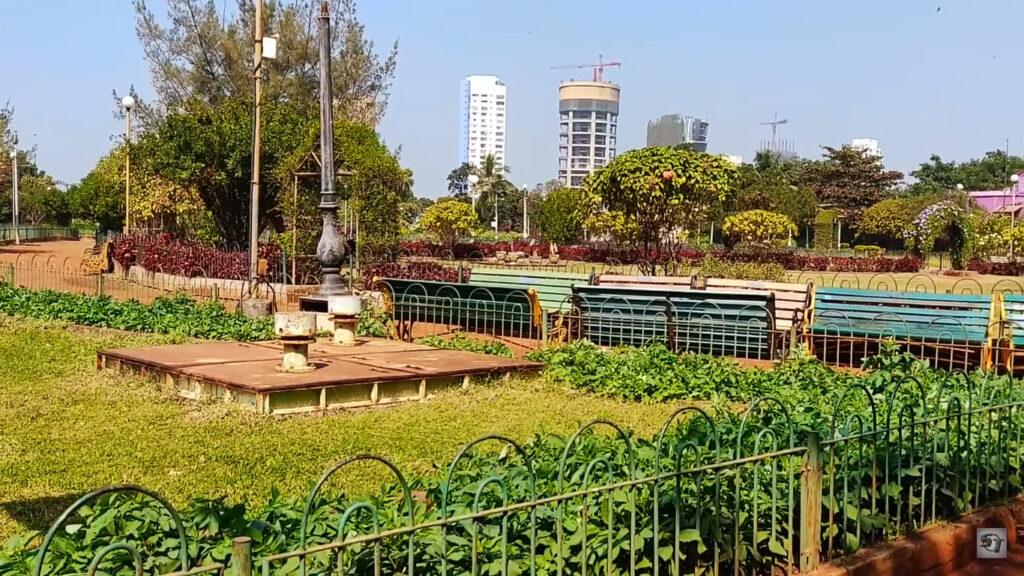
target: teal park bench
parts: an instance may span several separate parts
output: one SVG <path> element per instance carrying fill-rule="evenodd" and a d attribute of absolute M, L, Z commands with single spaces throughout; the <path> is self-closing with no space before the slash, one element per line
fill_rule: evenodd
<path fill-rule="evenodd" d="M 515 288 L 521 290 L 531 289 L 535 291 L 541 311 L 554 312 L 563 312 L 568 311 L 573 284 L 586 285 L 591 283 L 593 278 L 592 274 L 489 268 L 473 268 L 470 273 L 468 283 L 477 286 L 500 288 Z"/>
<path fill-rule="evenodd" d="M 605 286 L 573 286 L 573 317 L 577 324 L 573 334 L 603 346 L 641 346 L 659 340 L 675 351 L 763 359 L 770 359 L 773 353 L 774 297 L 771 293 L 699 290 L 671 288 Z"/>
<path fill-rule="evenodd" d="M 892 339 L 900 341 L 982 350 L 980 360 L 984 366 L 989 362 L 990 329 L 998 319 L 991 295 L 944 294 L 829 288 L 820 288 L 815 291 L 815 301 L 809 338 L 812 347 L 815 337 L 847 339 Z"/>
<path fill-rule="evenodd" d="M 537 318 L 539 311 L 536 293 L 528 287 L 481 286 L 469 283 L 452 283 L 390 278 L 379 278 L 374 281 L 375 288 L 383 294 L 385 308 L 393 318 L 398 331 L 398 337 L 407 340 L 412 339 L 412 327 L 418 322 L 461 327 L 467 331 L 490 334 L 513 335 L 539 333 Z"/>

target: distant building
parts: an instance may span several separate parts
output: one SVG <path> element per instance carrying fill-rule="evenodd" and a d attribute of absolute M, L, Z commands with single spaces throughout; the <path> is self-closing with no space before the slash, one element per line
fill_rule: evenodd
<path fill-rule="evenodd" d="M 1012 184 L 1008 182 L 1008 187 L 999 190 L 975 191 L 969 192 L 969 196 L 982 208 L 990 213 L 1005 214 L 1015 213 L 1019 217 L 1024 206 L 1024 170 L 1018 173 L 1019 178 L 1018 182 Z"/>
<path fill-rule="evenodd" d="M 599 81 L 570 81 L 559 84 L 559 159 L 558 180 L 568 187 L 579 187 L 585 177 L 597 169 L 604 166 L 616 156 L 617 146 L 617 126 L 619 110 L 620 88 L 614 83 Z"/>
<path fill-rule="evenodd" d="M 743 161 L 743 157 L 738 155 L 722 154 L 721 156 L 727 160 L 731 163 L 736 166 L 742 165 Z"/>
<path fill-rule="evenodd" d="M 504 165 L 507 121 L 506 114 L 506 86 L 497 76 L 479 75 L 470 75 L 461 82 L 460 107 L 460 127 L 459 160 L 460 164 L 480 165 L 488 155 L 493 155 L 499 167 Z"/>
<path fill-rule="evenodd" d="M 677 114 L 663 115 L 659 119 L 647 121 L 647 146 L 675 146 L 684 144 L 697 151 L 703 152 L 707 151 L 708 122 L 699 118 Z"/>
<path fill-rule="evenodd" d="M 877 139 L 867 138 L 853 138 L 850 143 L 850 147 L 859 150 L 863 151 L 869 155 L 880 158 L 883 156 Z"/>

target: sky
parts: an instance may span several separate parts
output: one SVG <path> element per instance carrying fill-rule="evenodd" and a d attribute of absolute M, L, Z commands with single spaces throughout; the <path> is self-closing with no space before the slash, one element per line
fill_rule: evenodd
<path fill-rule="evenodd" d="M 557 172 L 557 87 L 560 80 L 589 77 L 589 71 L 551 70 L 551 66 L 594 62 L 599 54 L 622 62 L 622 68 L 606 70 L 605 77 L 622 86 L 618 153 L 645 145 L 647 120 L 672 112 L 698 116 L 710 121 L 709 151 L 751 158 L 761 142 L 770 138 L 770 128 L 759 124 L 777 115 L 790 121 L 779 132 L 802 156 L 817 157 L 822 145 L 839 145 L 859 136 L 879 139 L 888 167 L 908 172 L 933 154 L 962 161 L 1010 144 L 1010 153 L 1024 153 L 1024 115 L 1022 111 L 1024 42 L 1019 42 L 1024 3 L 1019 0 L 647 0 L 587 0 L 519 0 L 512 2 L 469 0 L 359 0 L 359 17 L 382 50 L 399 41 L 398 67 L 387 113 L 379 128 L 388 146 L 400 150 L 402 163 L 413 170 L 417 196 L 436 197 L 445 194 L 445 175 L 458 164 L 458 84 L 468 74 L 496 74 L 508 85 L 507 163 L 514 183 L 528 186 L 551 179 Z M 84 176 L 124 128 L 115 118 L 113 93 L 134 85 L 143 96 L 152 95 L 148 71 L 135 32 L 131 0 L 0 0 L 0 103 L 11 102 L 23 147 L 36 146 L 39 166 L 70 185 Z M 154 11 L 161 14 L 163 0 L 148 0 Z"/>

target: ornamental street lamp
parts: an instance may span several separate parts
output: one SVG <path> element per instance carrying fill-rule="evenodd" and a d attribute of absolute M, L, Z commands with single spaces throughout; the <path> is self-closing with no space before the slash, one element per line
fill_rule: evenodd
<path fill-rule="evenodd" d="M 1017 185 L 1019 181 L 1019 174 L 1014 174 L 1010 176 L 1011 192 L 1011 227 L 1010 250 L 1010 260 L 1015 262 L 1015 233 L 1015 215 L 1017 210 L 1016 199 Z"/>
<path fill-rule="evenodd" d="M 124 232 L 128 233 L 130 225 L 130 156 L 131 134 L 131 117 L 133 108 L 136 106 L 136 100 L 130 95 L 126 95 L 121 100 L 121 105 L 125 112 L 125 119 L 126 123 L 125 132 L 125 142 L 126 146 L 125 153 L 125 209 Z"/>

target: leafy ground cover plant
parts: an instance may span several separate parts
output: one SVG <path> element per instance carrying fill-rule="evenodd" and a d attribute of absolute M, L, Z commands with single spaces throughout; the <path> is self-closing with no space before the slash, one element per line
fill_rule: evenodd
<path fill-rule="evenodd" d="M 345 513 L 356 499 L 343 491 L 323 492 L 313 500 L 305 545 L 313 546 L 406 525 L 410 513 L 417 523 L 462 515 L 512 502 L 523 502 L 579 489 L 803 445 L 809 431 L 828 439 L 851 431 L 833 426 L 855 416 L 869 422 L 877 415 L 908 428 L 829 447 L 825 483 L 842 491 L 826 493 L 825 506 L 830 513 L 825 542 L 847 549 L 891 535 L 905 522 L 957 513 L 981 490 L 1001 496 L 1018 492 L 1019 461 L 1008 456 L 1021 447 L 1008 426 L 1020 426 L 1020 417 L 954 422 L 962 436 L 927 436 L 943 422 L 908 424 L 912 419 L 939 412 L 958 395 L 975 394 L 974 407 L 1021 400 L 1021 388 L 1004 376 L 941 373 L 891 347 L 865 364 L 867 375 L 836 373 L 808 358 L 796 358 L 767 373 L 694 356 L 673 357 L 654 346 L 647 351 L 617 351 L 608 362 L 644 371 L 644 376 L 683 365 L 701 374 L 673 393 L 685 394 L 694 389 L 738 399 L 767 392 L 789 411 L 788 419 L 770 415 L 746 422 L 741 405 L 708 410 L 712 420 L 695 417 L 680 421 L 663 439 L 587 432 L 574 439 L 539 434 L 516 450 L 471 450 L 458 466 L 407 477 L 413 498 L 407 498 L 397 485 L 387 485 L 369 499 L 378 515 Z M 440 574 L 443 557 L 449 573 L 529 574 L 529 551 L 534 551 L 537 574 L 556 574 L 564 557 L 566 574 L 599 569 L 615 574 L 648 573 L 656 562 L 669 574 L 672 558 L 687 573 L 703 573 L 714 560 L 727 567 L 738 561 L 744 573 L 768 573 L 793 553 L 799 534 L 797 486 L 800 457 L 780 456 L 756 465 L 735 466 L 686 476 L 680 483 L 668 479 L 540 506 L 533 517 L 527 508 L 477 521 L 451 523 L 446 530 L 425 529 L 414 538 L 385 538 L 376 546 L 353 546 L 343 554 L 314 554 L 307 560 L 308 573 L 371 573 L 378 556 L 386 573 L 407 573 L 410 546 L 417 574 Z M 107 497 L 85 509 L 59 533 L 47 562 L 47 573 L 83 572 L 93 556 L 80 550 L 97 550 L 125 539 L 140 546 L 146 571 L 175 569 L 176 539 L 167 520 L 133 497 Z M 262 505 L 248 507 L 220 498 L 195 499 L 184 507 L 183 519 L 195 566 L 227 559 L 232 536 L 252 536 L 256 558 L 300 548 L 303 498 L 284 498 L 274 491 Z M 32 566 L 34 533 L 12 538 L 0 555 L 0 574 L 26 574 Z M 603 367 L 591 349 L 578 345 L 547 351 L 551 363 L 582 372 Z M 113 574 L 125 565 L 125 555 L 110 555 L 99 568 Z M 290 574 L 299 569 L 298 560 L 267 566 L 271 574 Z M 492 478 L 500 478 L 508 492 L 482 489 Z M 998 452 L 982 448 L 995 437 L 1000 443 Z M 924 493 L 922 479 L 942 489 Z M 654 389 L 673 390 L 671 383 L 658 383 Z M 860 397 L 846 395 L 851 389 L 864 390 Z M 634 535 L 625 531 L 635 519 Z"/>
<path fill-rule="evenodd" d="M 250 341 L 274 339 L 271 318 L 251 318 L 238 313 L 228 313 L 222 303 L 214 301 L 199 302 L 181 294 L 158 298 L 151 304 L 143 304 L 137 301 L 118 301 L 107 297 L 43 290 L 31 290 L 0 283 L 0 313 L 49 320 L 59 320 L 81 325 L 208 339 Z"/>
<path fill-rule="evenodd" d="M 511 358 L 513 354 L 512 350 L 506 345 L 500 342 L 494 341 L 487 341 L 468 337 L 462 334 L 456 334 L 449 338 L 443 338 L 439 336 L 429 336 L 417 339 L 417 343 L 440 349 L 466 351 L 487 354 Z"/>

